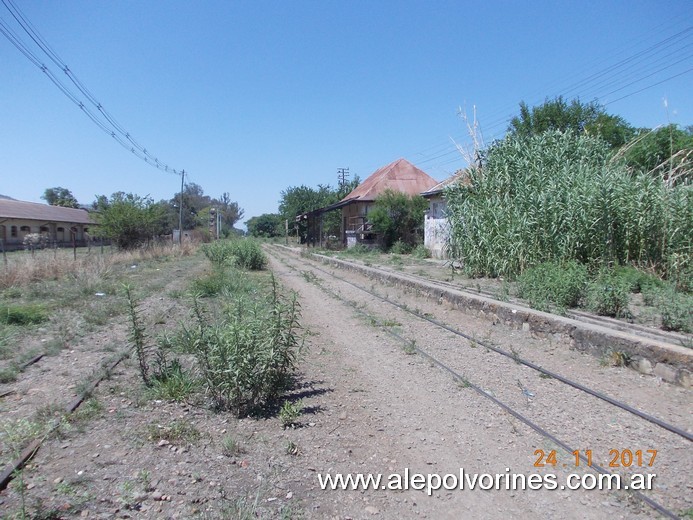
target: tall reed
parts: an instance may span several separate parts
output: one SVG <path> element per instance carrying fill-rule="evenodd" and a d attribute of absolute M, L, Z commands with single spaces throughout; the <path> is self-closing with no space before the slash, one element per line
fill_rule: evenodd
<path fill-rule="evenodd" d="M 693 208 L 693 187 L 683 183 L 671 188 L 661 179 L 649 175 L 631 173 L 622 162 L 609 160 L 609 151 L 601 141 L 585 136 L 576 137 L 555 131 L 528 138 L 507 137 L 488 148 L 485 167 L 470 170 L 470 183 L 453 185 L 446 192 L 451 229 L 449 248 L 452 257 L 462 261 L 466 272 L 473 276 L 516 276 L 529 267 L 547 261 L 562 262 L 574 260 L 587 264 L 631 263 L 652 265 L 671 278 L 691 268 Z"/>

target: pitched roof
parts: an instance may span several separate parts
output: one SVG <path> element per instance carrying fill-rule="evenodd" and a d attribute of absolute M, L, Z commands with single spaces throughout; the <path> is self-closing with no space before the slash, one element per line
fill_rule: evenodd
<path fill-rule="evenodd" d="M 405 159 L 401 158 L 377 170 L 339 202 L 356 201 L 373 201 L 381 194 L 388 189 L 410 195 L 417 195 L 430 189 L 438 183 L 437 181 Z"/>
<path fill-rule="evenodd" d="M 421 193 L 422 196 L 426 198 L 434 196 L 442 193 L 446 187 L 450 186 L 459 182 L 466 184 L 471 183 L 467 169 L 460 169 L 451 176 L 442 181 L 431 188 Z"/>
<path fill-rule="evenodd" d="M 90 217 L 88 212 L 82 209 L 76 209 L 37 203 L 5 199 L 0 199 L 0 219 L 5 219 L 10 218 L 14 219 L 35 220 L 50 222 L 60 222 L 76 224 L 94 224 L 94 222 Z"/>

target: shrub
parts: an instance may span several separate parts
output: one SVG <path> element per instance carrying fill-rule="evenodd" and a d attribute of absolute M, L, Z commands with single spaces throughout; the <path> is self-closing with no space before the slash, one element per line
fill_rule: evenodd
<path fill-rule="evenodd" d="M 174 360 L 152 378 L 152 382 L 151 391 L 154 398 L 174 401 L 179 402 L 184 401 L 196 390 L 198 386 L 197 382 L 190 373 L 183 369 L 183 368 L 178 360 Z"/>
<path fill-rule="evenodd" d="M 260 270 L 264 269 L 267 263 L 267 259 L 261 247 L 260 243 L 252 239 L 242 239 L 231 242 L 233 255 L 235 256 L 237 266 L 242 269 L 253 270 Z"/>
<path fill-rule="evenodd" d="M 387 190 L 376 198 L 374 208 L 368 213 L 368 219 L 382 244 L 386 249 L 391 247 L 396 241 L 401 241 L 412 246 L 423 240 L 424 213 L 428 206 L 428 201 L 419 195 L 410 196 L 404 193 Z"/>
<path fill-rule="evenodd" d="M 397 254 L 410 254 L 413 249 L 412 245 L 402 241 L 401 239 L 397 239 L 390 248 L 390 253 Z"/>
<path fill-rule="evenodd" d="M 629 315 L 628 307 L 630 300 L 630 286 L 628 280 L 621 277 L 612 269 L 603 268 L 597 275 L 596 279 L 588 284 L 587 293 L 587 305 L 588 309 L 600 315 L 615 317 L 624 317 Z"/>
<path fill-rule="evenodd" d="M 206 258 L 211 262 L 214 267 L 220 269 L 231 264 L 233 260 L 233 247 L 229 241 L 216 241 L 211 243 L 202 245 L 201 249 Z"/>
<path fill-rule="evenodd" d="M 693 295 L 678 293 L 671 290 L 663 290 L 660 294 L 658 309 L 661 314 L 662 322 L 662 326 L 665 330 L 678 331 L 689 333 L 693 332 L 693 314 L 690 309 L 693 309 Z"/>
<path fill-rule="evenodd" d="M 276 285 L 273 285 L 273 291 L 269 302 L 247 302 L 241 299 L 229 308 L 224 319 L 217 323 L 208 323 L 199 302 L 195 301 L 194 309 L 196 321 L 194 328 L 184 330 L 187 349 L 194 354 L 207 392 L 217 409 L 230 410 L 241 416 L 276 398 L 286 386 L 290 373 L 295 367 L 302 344 L 299 334 L 299 305 L 295 296 L 288 301 L 279 295 Z"/>
<path fill-rule="evenodd" d="M 412 252 L 412 256 L 419 259 L 424 259 L 429 258 L 431 257 L 431 253 L 429 249 L 424 246 L 423 244 L 420 244 L 416 246 Z"/>
<path fill-rule="evenodd" d="M 584 295 L 588 277 L 586 267 L 574 261 L 570 261 L 562 264 L 551 262 L 545 262 L 527 270 L 518 278 L 518 296 L 527 300 L 531 306 L 540 310 L 549 311 L 553 305 L 560 310 L 578 306 L 580 300 Z"/>

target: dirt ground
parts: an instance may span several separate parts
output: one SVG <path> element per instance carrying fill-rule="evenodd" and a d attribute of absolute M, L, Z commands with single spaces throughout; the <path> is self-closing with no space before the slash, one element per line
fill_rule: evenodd
<path fill-rule="evenodd" d="M 23 473 L 24 491 L 16 481 L 0 494 L 2 518 L 19 517 L 24 508 L 35 518 L 268 518 L 343 519 L 460 518 L 658 518 L 658 514 L 627 492 L 552 490 L 436 490 L 429 495 L 423 490 L 321 490 L 318 477 L 327 473 L 438 474 L 481 473 L 556 474 L 561 481 L 570 473 L 584 474 L 567 453 L 408 348 L 388 332 L 393 332 L 446 362 L 485 391 L 517 409 L 578 450 L 593 450 L 596 463 L 606 464 L 610 450 L 659 450 L 654 468 L 640 468 L 642 473 L 657 472 L 655 491 L 645 493 L 679 515 L 691 514 L 691 453 L 688 441 L 517 365 L 448 332 L 441 332 L 343 283 L 297 256 L 272 248 L 270 266 L 281 283 L 299 294 L 307 347 L 289 400 L 303 407 L 297 428 L 284 429 L 278 416 L 238 418 L 209 410 L 199 399 L 184 404 L 148 399 L 133 359 L 122 362 L 57 434 L 47 439 Z M 487 323 L 344 272 L 336 274 L 485 340 L 514 350 L 520 355 L 688 430 L 693 430 L 690 391 L 617 367 L 607 366 L 558 342 L 533 338 L 518 331 Z M 73 398 L 77 385 L 127 345 L 127 316 L 120 315 L 102 326 L 70 340 L 69 347 L 23 371 L 16 382 L 0 386 L 0 393 L 15 391 L 0 401 L 3 420 L 34 416 L 37 410 L 50 414 Z M 200 257 L 183 267 L 167 264 L 146 273 L 160 282 L 155 294 L 143 302 L 143 311 L 154 331 L 173 329 L 190 313 L 180 293 L 192 277 L 206 268 Z M 555 467 L 534 468 L 537 450 L 558 450 L 559 464 Z M 20 341 L 49 340 L 50 326 L 45 332 Z"/>

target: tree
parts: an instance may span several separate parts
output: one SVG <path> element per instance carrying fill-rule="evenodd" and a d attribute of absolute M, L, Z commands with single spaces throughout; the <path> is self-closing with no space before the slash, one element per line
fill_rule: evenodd
<path fill-rule="evenodd" d="M 240 208 L 237 202 L 231 200 L 229 192 L 224 192 L 219 199 L 212 199 L 212 204 L 216 206 L 221 215 L 222 228 L 225 226 L 230 229 L 244 216 L 244 210 Z"/>
<path fill-rule="evenodd" d="M 586 134 L 598 136 L 608 143 L 612 150 L 618 148 L 631 139 L 634 134 L 634 129 L 622 118 L 618 116 L 607 114 L 603 106 L 596 102 L 584 103 L 578 99 L 574 99 L 569 103 L 560 96 L 552 100 L 546 100 L 543 104 L 530 109 L 523 100 L 520 104 L 520 114 L 512 119 L 507 131 L 513 136 L 524 137 L 541 134 L 550 131 L 558 131 L 575 135 Z"/>
<path fill-rule="evenodd" d="M 246 222 L 248 232 L 251 236 L 260 237 L 272 237 L 284 235 L 284 219 L 278 214 L 263 214 L 259 216 L 253 217 Z"/>
<path fill-rule="evenodd" d="M 627 165 L 635 171 L 653 174 L 668 179 L 684 181 L 690 180 L 693 173 L 693 128 L 681 129 L 676 125 L 672 124 L 667 126 L 653 130 L 645 129 L 639 129 L 636 136 L 625 150 L 624 155 Z"/>
<path fill-rule="evenodd" d="M 61 187 L 47 188 L 41 198 L 44 200 L 50 205 L 55 206 L 59 206 L 71 208 L 78 208 L 79 206 L 78 202 L 70 190 Z"/>
<path fill-rule="evenodd" d="M 412 247 L 423 242 L 424 213 L 428 207 L 428 201 L 419 195 L 410 196 L 404 193 L 387 190 L 376 198 L 374 209 L 369 213 L 368 218 L 375 232 L 379 234 L 385 248 L 389 248 L 398 240 Z"/>
<path fill-rule="evenodd" d="M 289 224 L 289 233 L 294 234 L 298 232 L 298 235 L 304 239 L 307 237 L 307 224 L 303 221 L 298 222 L 294 219 L 299 215 L 327 206 L 337 201 L 337 195 L 333 189 L 328 185 L 319 185 L 317 189 L 302 185 L 298 187 L 290 187 L 281 192 L 282 198 L 279 204 L 279 212 L 282 218 L 288 220 Z"/>
<path fill-rule="evenodd" d="M 109 198 L 102 196 L 98 197 L 94 204 L 96 211 L 94 215 L 99 226 L 95 229 L 95 234 L 111 240 L 121 249 L 131 249 L 144 244 L 160 232 L 165 224 L 165 207 L 160 203 L 154 203 L 152 199 L 130 193 L 116 192 Z"/>

